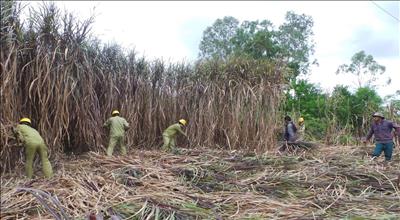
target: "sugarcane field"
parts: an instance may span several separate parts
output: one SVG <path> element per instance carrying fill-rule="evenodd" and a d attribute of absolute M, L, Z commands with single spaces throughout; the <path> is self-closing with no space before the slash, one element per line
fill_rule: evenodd
<path fill-rule="evenodd" d="M 375 2 L 213 1 L 176 2 L 114 1 L 25 1 L 1 0 L 0 34 L 1 93 L 0 124 L 0 219 L 112 220 L 283 219 L 297 220 L 330 219 L 359 220 L 400 220 L 400 130 L 399 19 L 400 1 Z M 334 16 L 337 9 L 341 11 L 341 17 Z"/>

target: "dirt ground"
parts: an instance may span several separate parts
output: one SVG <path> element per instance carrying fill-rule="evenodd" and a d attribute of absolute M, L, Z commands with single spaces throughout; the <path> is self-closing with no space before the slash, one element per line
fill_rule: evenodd
<path fill-rule="evenodd" d="M 48 180 L 42 178 L 40 168 L 36 167 L 36 179 L 30 180 L 25 178 L 22 162 L 16 169 L 16 174 L 1 175 L 1 219 L 400 219 L 400 154 L 397 146 L 392 162 L 384 163 L 383 156 L 373 161 L 366 153 L 372 151 L 373 147 L 339 146 L 321 146 L 316 149 L 280 155 L 274 152 L 261 155 L 246 153 L 207 149 L 182 149 L 173 153 L 131 150 L 127 156 L 106 157 L 103 153 L 90 152 L 83 155 L 65 157 L 53 162 L 55 176 Z"/>

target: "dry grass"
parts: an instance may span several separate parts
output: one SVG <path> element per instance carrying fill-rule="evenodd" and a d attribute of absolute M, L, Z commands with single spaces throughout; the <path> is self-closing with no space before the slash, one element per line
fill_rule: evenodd
<path fill-rule="evenodd" d="M 274 219 L 293 219 L 336 218 L 348 216 L 398 217 L 400 202 L 398 181 L 399 159 L 397 155 L 390 167 L 365 158 L 351 147 L 332 147 L 310 154 L 303 152 L 285 156 L 246 154 L 242 152 L 265 152 L 274 148 L 276 129 L 280 120 L 278 108 L 287 71 L 283 63 L 240 59 L 234 59 L 223 62 L 213 60 L 208 62 L 167 64 L 162 60 L 151 61 L 137 57 L 134 51 L 127 53 L 117 45 L 102 45 L 88 36 L 92 18 L 80 23 L 68 14 L 63 15 L 50 4 L 31 14 L 27 25 L 22 27 L 17 10 L 10 1 L 1 1 L 1 47 L 0 56 L 1 78 L 0 139 L 1 197 L 1 219 L 79 219 L 92 212 L 118 216 L 128 219 L 241 219 L 245 218 Z M 10 129 L 24 116 L 29 116 L 48 144 L 56 175 L 51 179 L 23 179 L 22 157 Z M 107 141 L 105 133 L 100 127 L 116 107 L 131 124 L 127 137 L 128 146 L 135 149 L 130 152 L 131 156 L 107 158 L 101 153 Z M 156 151 L 161 142 L 161 131 L 179 118 L 189 118 L 188 133 L 192 144 L 178 156 Z M 81 153 L 93 150 L 76 157 L 66 156 L 65 152 Z M 228 153 L 237 148 L 241 153 Z"/>
<path fill-rule="evenodd" d="M 161 145 L 161 133 L 167 126 L 181 118 L 189 119 L 188 131 L 192 145 L 219 146 L 226 148 L 255 150 L 261 152 L 274 144 L 274 129 L 279 120 L 278 104 L 281 98 L 281 89 L 286 71 L 283 64 L 275 62 L 235 59 L 226 62 L 212 61 L 204 61 L 193 64 L 181 63 L 169 64 L 160 59 L 151 61 L 136 55 L 135 51 L 126 51 L 117 45 L 102 45 L 95 39 L 88 36 L 93 18 L 80 22 L 68 13 L 63 14 L 52 4 L 44 5 L 40 10 L 32 11 L 24 26 L 19 20 L 19 10 L 12 2 L 2 1 L 2 22 L 1 37 L 2 49 L 0 53 L 1 79 L 0 157 L 1 173 L 11 171 L 20 155 L 11 131 L 21 117 L 30 117 L 33 121 L 33 125 L 43 136 L 49 148 L 51 158 L 56 158 L 67 152 L 77 153 L 103 150 L 107 144 L 106 131 L 101 128 L 113 109 L 118 109 L 132 126 L 127 135 L 128 145 L 144 148 Z"/>
<path fill-rule="evenodd" d="M 55 163 L 56 176 L 49 180 L 40 178 L 32 180 L 23 179 L 22 163 L 18 166 L 17 173 L 12 175 L 2 175 L 1 180 L 1 219 L 31 219 L 35 218 L 72 219 L 83 218 L 93 212 L 106 216 L 119 216 L 124 219 L 210 219 L 323 219 L 328 218 L 333 219 L 353 217 L 396 219 L 400 217 L 400 195 L 399 187 L 400 154 L 395 155 L 393 162 L 388 166 L 378 161 L 371 161 L 365 154 L 364 150 L 351 147 L 336 147 L 323 147 L 319 151 L 280 156 L 269 154 L 260 157 L 253 154 L 205 149 L 192 150 L 182 149 L 180 153 L 175 155 L 156 151 L 130 151 L 129 156 L 106 157 L 101 154 L 92 152 L 75 158 L 65 158 Z"/>

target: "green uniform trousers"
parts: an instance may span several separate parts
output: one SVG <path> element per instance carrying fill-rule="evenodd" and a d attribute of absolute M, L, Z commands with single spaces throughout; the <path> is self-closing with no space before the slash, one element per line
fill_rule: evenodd
<path fill-rule="evenodd" d="M 36 143 L 29 143 L 31 144 L 26 144 L 25 148 L 26 162 L 25 167 L 26 171 L 26 175 L 30 178 L 34 177 L 33 176 L 33 163 L 36 152 L 38 152 L 41 159 L 43 173 L 44 173 L 45 177 L 49 178 L 49 177 L 53 176 L 53 172 L 52 167 L 49 160 L 48 159 L 47 148 L 45 144 L 43 143 L 40 144 Z"/>
<path fill-rule="evenodd" d="M 162 148 L 165 151 L 173 151 L 171 150 L 175 149 L 176 145 L 175 146 L 176 142 L 175 137 L 171 137 L 167 135 L 163 135 L 163 140 L 164 144 Z"/>
<path fill-rule="evenodd" d="M 114 147 L 118 145 L 121 149 L 121 153 L 122 155 L 126 155 L 126 147 L 124 141 L 124 136 L 112 136 L 111 138 L 110 136 L 109 144 L 107 150 L 107 155 L 110 156 L 113 154 L 114 148 Z"/>

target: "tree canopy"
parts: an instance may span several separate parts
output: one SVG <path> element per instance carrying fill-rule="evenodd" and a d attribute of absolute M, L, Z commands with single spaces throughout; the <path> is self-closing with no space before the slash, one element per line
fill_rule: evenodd
<path fill-rule="evenodd" d="M 351 73 L 357 77 L 357 84 L 358 88 L 365 87 L 371 87 L 375 86 L 375 82 L 377 81 L 378 77 L 384 73 L 386 69 L 385 66 L 380 65 L 377 61 L 375 61 L 372 55 L 368 55 L 363 51 L 359 51 L 352 56 L 350 64 L 344 64 L 340 65 L 336 72 L 337 74 L 344 73 Z M 390 77 L 387 83 L 388 85 L 390 82 Z"/>
<path fill-rule="evenodd" d="M 310 59 L 314 52 L 314 47 L 315 43 L 312 39 L 313 33 L 312 28 L 314 23 L 312 17 L 302 14 L 300 15 L 290 11 L 285 15 L 285 21 L 277 30 L 269 20 L 243 21 L 241 24 L 238 19 L 228 16 L 221 19 L 217 19 L 213 24 L 205 29 L 199 47 L 200 50 L 199 57 L 205 59 L 215 58 L 225 60 L 231 56 L 243 56 L 258 59 L 282 60 L 292 69 L 294 78 L 301 73 L 306 74 L 311 64 L 316 62 L 311 62 Z"/>

